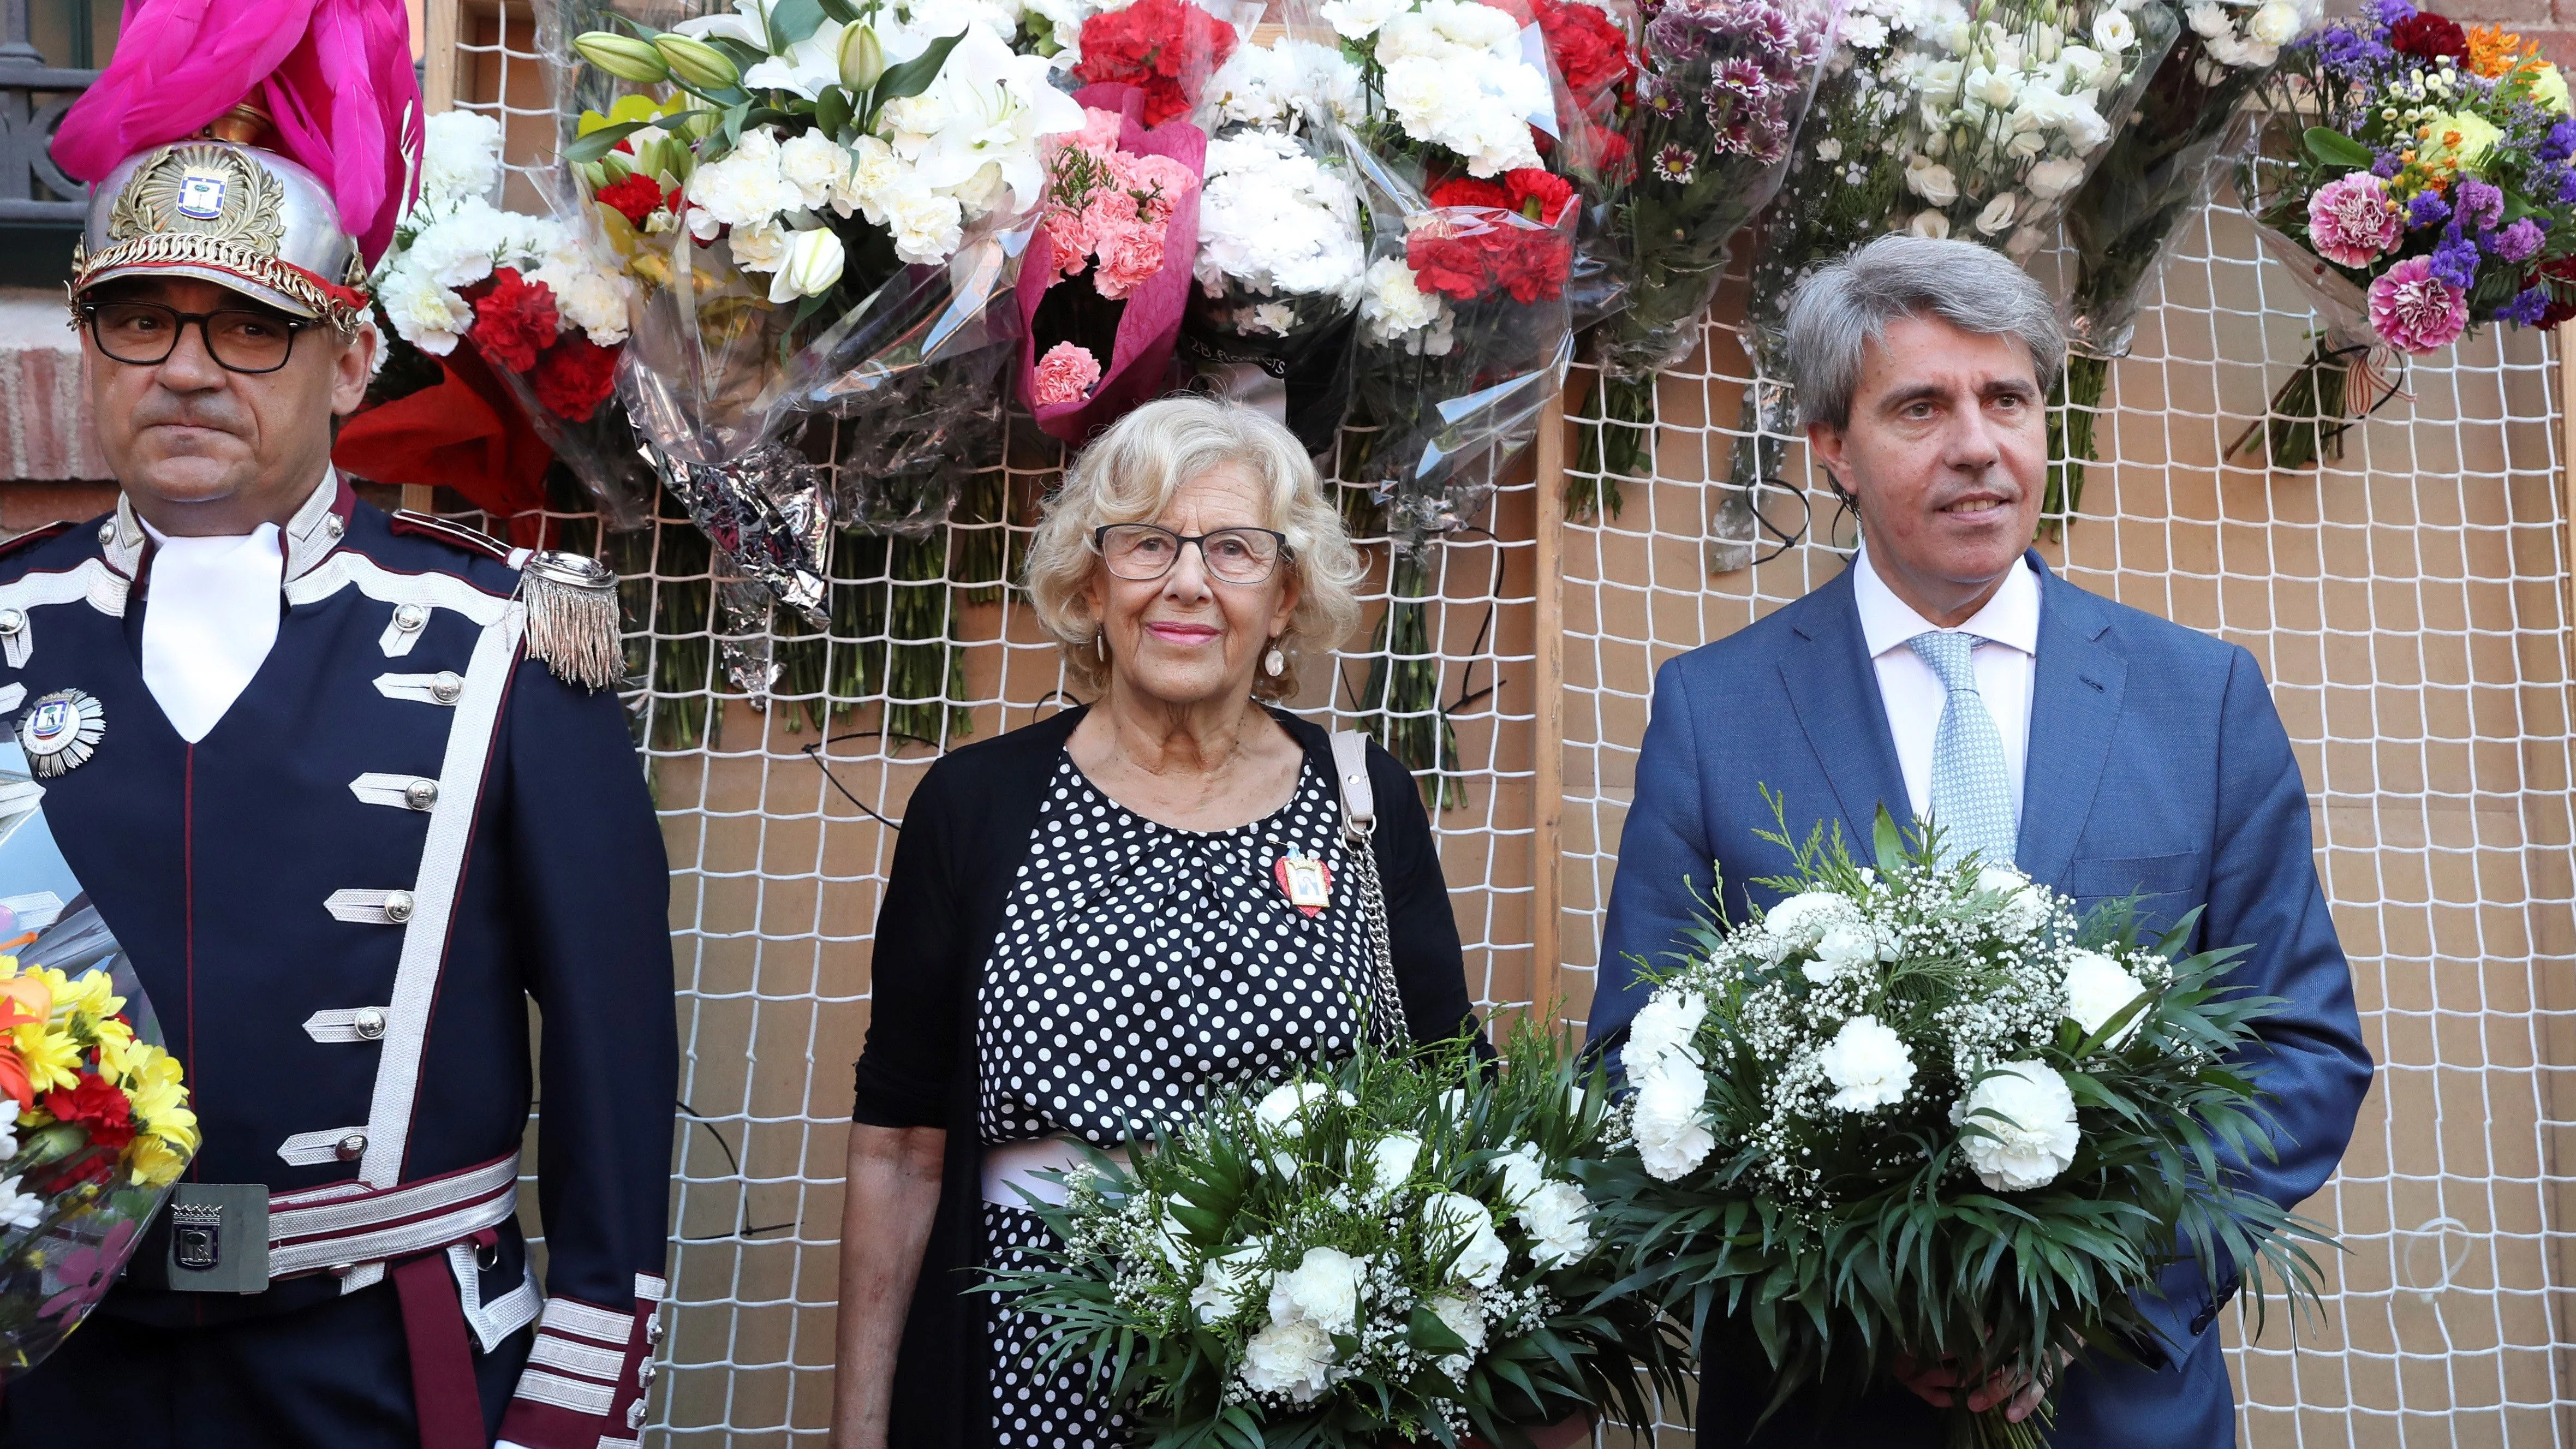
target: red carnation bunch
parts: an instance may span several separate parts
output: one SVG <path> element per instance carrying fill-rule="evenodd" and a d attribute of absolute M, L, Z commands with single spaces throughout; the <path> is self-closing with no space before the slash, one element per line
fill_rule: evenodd
<path fill-rule="evenodd" d="M 2393 50 L 2431 60 L 2446 56 L 2464 64 L 2468 58 L 2467 38 L 2463 27 L 2446 17 L 2425 11 L 2420 11 L 2390 28 L 2387 42 Z"/>
<path fill-rule="evenodd" d="M 1563 178 L 1536 168 L 1506 172 L 1500 183 L 1461 177 L 1434 188 L 1428 198 L 1438 210 L 1419 219 L 1406 238 L 1406 258 L 1420 288 L 1464 303 L 1506 292 L 1523 305 L 1560 297 L 1570 269 L 1571 245 L 1554 227 L 1572 203 L 1573 187 Z M 1543 231 L 1455 211 L 1462 208 L 1484 208 L 1513 213 L 1551 229 Z"/>
<path fill-rule="evenodd" d="M 94 1146 L 119 1152 L 133 1140 L 134 1127 L 129 1100 L 123 1091 L 94 1072 L 84 1072 L 71 1089 L 55 1088 L 42 1097 L 42 1108 L 59 1121 L 82 1126 Z"/>
<path fill-rule="evenodd" d="M 472 298 L 476 319 L 470 335 L 480 352 L 489 360 L 514 372 L 525 373 L 535 366 L 539 354 L 554 343 L 561 326 L 553 293 L 544 283 L 528 283 L 515 268 L 497 267 L 488 288 Z"/>
<path fill-rule="evenodd" d="M 1624 86 L 1635 71 L 1635 59 L 1626 34 L 1601 7 L 1581 0 L 1532 0 L 1534 12 L 1547 46 L 1569 91 L 1588 112 L 1593 102 Z"/>
<path fill-rule="evenodd" d="M 639 228 L 645 225 L 653 213 L 676 201 L 676 190 L 667 196 L 657 181 L 639 172 L 631 172 L 623 179 L 598 189 L 595 199 L 622 214 L 630 224 Z"/>
<path fill-rule="evenodd" d="M 1083 22 L 1076 75 L 1087 84 L 1122 82 L 1145 91 L 1143 122 L 1149 129 L 1195 109 L 1206 78 L 1229 59 L 1238 41 L 1232 27 L 1184 0 L 1139 0 L 1124 10 L 1094 15 Z"/>
<path fill-rule="evenodd" d="M 576 423 L 587 422 L 612 390 L 620 348 L 600 346 L 578 333 L 566 335 L 540 358 L 531 377 L 536 398 L 549 412 Z"/>

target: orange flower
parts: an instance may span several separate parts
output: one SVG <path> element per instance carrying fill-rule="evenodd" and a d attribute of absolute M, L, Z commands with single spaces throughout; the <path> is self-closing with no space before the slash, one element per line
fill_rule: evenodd
<path fill-rule="evenodd" d="M 2506 32 L 2499 26 L 2471 27 L 2467 32 L 2468 68 L 2478 76 L 2492 78 L 2506 75 L 2523 58 L 2538 55 L 2537 43 L 2526 46 L 2519 35 Z"/>
<path fill-rule="evenodd" d="M 44 980 L 33 976 L 20 976 L 0 981 L 0 1090 L 16 1100 L 22 1112 L 34 1106 L 32 1083 L 22 1057 L 7 1039 L 17 1026 L 45 1024 L 52 1010 L 52 994 Z"/>

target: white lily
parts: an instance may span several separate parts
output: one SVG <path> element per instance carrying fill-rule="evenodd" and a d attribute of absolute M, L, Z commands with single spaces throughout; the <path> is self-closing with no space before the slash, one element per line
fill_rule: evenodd
<path fill-rule="evenodd" d="M 672 27 L 672 33 L 703 41 L 719 37 L 737 40 L 765 53 L 769 51 L 768 18 L 778 0 L 733 0 L 734 13 L 718 13 L 683 21 Z"/>
<path fill-rule="evenodd" d="M 1081 105 L 1049 84 L 1050 63 L 1042 57 L 1017 55 L 985 29 L 969 28 L 947 58 L 937 78 L 920 96 L 888 107 L 888 122 L 898 129 L 888 138 L 897 153 L 913 164 L 920 184 L 940 189 L 966 186 L 988 165 L 997 167 L 1015 210 L 1030 210 L 1041 202 L 1046 181 L 1039 143 L 1046 136 L 1079 131 L 1085 122 Z M 939 117 L 933 130 L 903 130 L 906 117 Z"/>
<path fill-rule="evenodd" d="M 743 72 L 742 83 L 746 90 L 778 89 L 790 91 L 808 100 L 819 100 L 823 88 L 839 84 L 838 50 L 844 24 L 826 18 L 812 36 L 789 47 L 787 51 L 756 64 Z"/>

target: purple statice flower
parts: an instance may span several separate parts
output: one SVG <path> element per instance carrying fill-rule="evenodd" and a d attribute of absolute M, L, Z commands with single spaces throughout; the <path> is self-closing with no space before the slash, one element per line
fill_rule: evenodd
<path fill-rule="evenodd" d="M 2369 80 L 2379 67 L 2391 59 L 2392 54 L 2379 31 L 2359 29 L 2347 24 L 2337 24 L 2323 29 L 2309 42 L 2320 69 L 2352 81 Z"/>
<path fill-rule="evenodd" d="M 2374 0 L 2368 8 L 2372 19 L 2380 29 L 2385 30 L 2414 17 L 2418 12 L 2417 8 L 2405 0 Z"/>
<path fill-rule="evenodd" d="M 2409 202 L 2406 226 L 2410 230 L 2420 230 L 2447 222 L 2451 216 L 2451 209 L 2439 194 L 2427 191 L 2419 194 Z"/>
<path fill-rule="evenodd" d="M 2561 204 L 2576 203 L 2576 169 L 2571 169 L 2559 175 L 2555 198 Z"/>
<path fill-rule="evenodd" d="M 2399 154 L 2393 151 L 2376 153 L 2370 172 L 2383 180 L 2392 180 L 2405 164 Z"/>
<path fill-rule="evenodd" d="M 2576 154 L 2576 120 L 2561 120 L 2552 125 L 2536 149 L 2538 159 L 2545 164 L 2563 161 Z"/>
<path fill-rule="evenodd" d="M 2464 293 L 2473 286 L 2480 259 L 2479 247 L 2463 237 L 2459 223 L 2456 219 L 2446 228 L 2444 240 L 2436 246 L 2430 257 L 2430 276 Z"/>
<path fill-rule="evenodd" d="M 2501 220 L 2505 198 L 2501 189 L 2489 183 L 2464 177 L 2455 188 L 2452 204 L 2456 216 L 2464 226 L 2476 229 L 2492 228 Z"/>
<path fill-rule="evenodd" d="M 2499 230 L 2488 233 L 2480 238 L 2481 245 L 2489 254 L 2507 263 L 2520 263 L 2536 255 L 2543 242 L 2542 229 L 2532 218 L 2525 217 Z"/>
<path fill-rule="evenodd" d="M 2549 308 L 2550 298 L 2546 285 L 2534 285 L 2520 292 L 2498 309 L 2497 315 L 2500 319 L 2525 326 L 2536 325 Z"/>

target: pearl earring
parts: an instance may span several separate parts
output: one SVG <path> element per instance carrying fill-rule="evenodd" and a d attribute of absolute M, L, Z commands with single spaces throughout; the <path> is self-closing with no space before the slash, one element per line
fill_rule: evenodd
<path fill-rule="evenodd" d="M 1095 642 L 1097 657 L 1102 664 L 1108 664 L 1109 658 L 1106 641 L 1105 629 L 1095 634 Z"/>
<path fill-rule="evenodd" d="M 1272 678 L 1276 678 L 1284 674 L 1286 667 L 1286 660 L 1282 651 L 1274 645 L 1264 657 L 1263 666 L 1265 673 Z"/>

